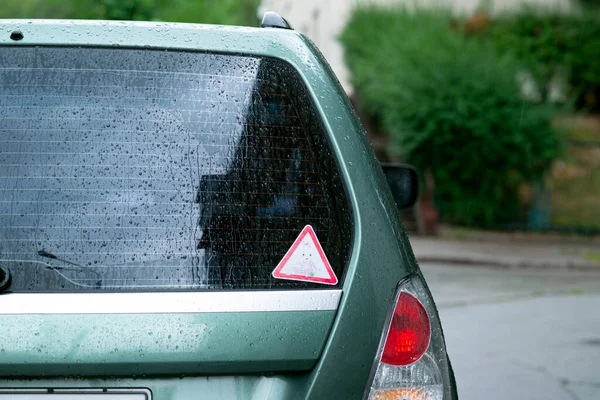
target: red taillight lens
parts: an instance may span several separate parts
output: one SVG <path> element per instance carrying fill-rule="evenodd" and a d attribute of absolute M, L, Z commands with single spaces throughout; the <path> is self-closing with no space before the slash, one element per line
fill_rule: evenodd
<path fill-rule="evenodd" d="M 430 321 L 425 309 L 419 301 L 414 297 L 406 292 L 402 292 L 399 297 L 392 317 L 381 360 L 384 363 L 396 366 L 402 366 L 410 364 L 418 360 L 426 352 L 430 339 Z"/>

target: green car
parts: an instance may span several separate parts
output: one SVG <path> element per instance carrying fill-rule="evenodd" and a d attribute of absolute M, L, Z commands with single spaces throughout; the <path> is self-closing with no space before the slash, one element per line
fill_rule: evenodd
<path fill-rule="evenodd" d="M 306 37 L 290 29 L 280 17 L 269 12 L 260 28 L 134 22 L 0 20 L 0 400 L 367 399 L 439 400 L 456 399 L 455 385 L 436 307 L 415 260 L 396 208 L 414 202 L 415 174 L 398 167 L 386 167 L 396 195 L 396 201 L 358 119 L 323 57 Z"/>

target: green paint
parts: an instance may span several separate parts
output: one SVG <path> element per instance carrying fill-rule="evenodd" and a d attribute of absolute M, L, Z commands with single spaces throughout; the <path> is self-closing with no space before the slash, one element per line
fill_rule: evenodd
<path fill-rule="evenodd" d="M 46 375 L 50 372 L 59 375 L 105 375 L 156 374 L 164 375 L 176 371 L 180 374 L 205 374 L 297 370 L 308 370 L 314 365 L 325 341 L 334 315 L 333 311 L 311 312 L 256 312 L 234 313 L 177 314 L 97 315 L 0 315 L 0 337 L 4 338 L 0 346 L 0 375 Z"/>

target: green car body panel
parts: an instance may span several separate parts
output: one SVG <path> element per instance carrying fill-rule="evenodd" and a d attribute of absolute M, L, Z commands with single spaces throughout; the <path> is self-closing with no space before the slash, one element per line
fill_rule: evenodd
<path fill-rule="evenodd" d="M 341 296 L 337 310 L 249 312 L 215 312 L 175 314 L 98 314 L 0 315 L 0 387 L 143 387 L 152 390 L 154 400 L 205 399 L 359 399 L 363 394 L 393 295 L 399 280 L 419 271 L 393 200 L 371 146 L 348 100 L 320 53 L 304 36 L 291 30 L 229 27 L 184 24 L 84 21 L 44 21 L 2 20 L 0 46 L 51 46 L 161 49 L 255 55 L 282 59 L 295 68 L 304 80 L 329 137 L 351 203 L 354 228 L 350 262 L 342 281 Z M 15 41 L 9 37 L 15 29 L 23 33 L 23 40 Z"/>

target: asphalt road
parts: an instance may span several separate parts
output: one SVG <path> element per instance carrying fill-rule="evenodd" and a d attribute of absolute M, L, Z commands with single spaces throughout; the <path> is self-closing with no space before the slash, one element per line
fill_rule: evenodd
<path fill-rule="evenodd" d="M 588 273 L 551 270 L 503 269 L 483 267 L 423 264 L 421 267 L 438 306 L 444 330 L 449 354 L 454 367 L 460 400 L 506 400 L 511 399 L 538 400 L 600 400 L 600 272 Z"/>

